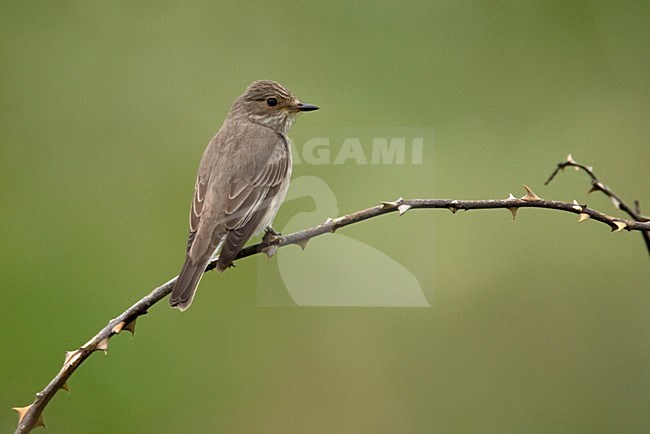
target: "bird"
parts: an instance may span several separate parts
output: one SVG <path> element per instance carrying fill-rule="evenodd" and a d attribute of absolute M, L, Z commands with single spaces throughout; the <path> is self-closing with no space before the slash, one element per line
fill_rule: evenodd
<path fill-rule="evenodd" d="M 287 193 L 292 169 L 291 147 L 288 132 L 299 113 L 317 110 L 317 106 L 302 102 L 281 84 L 270 80 L 259 80 L 250 84 L 242 95 L 235 100 L 222 126 L 208 144 L 201 159 L 195 184 L 195 190 L 190 209 L 189 235 L 184 263 L 173 288 L 169 303 L 184 312 L 191 305 L 201 278 L 210 260 L 216 258 L 216 269 L 221 272 L 230 266 L 237 255 L 251 237 L 266 230 L 274 234 L 271 224 Z"/>

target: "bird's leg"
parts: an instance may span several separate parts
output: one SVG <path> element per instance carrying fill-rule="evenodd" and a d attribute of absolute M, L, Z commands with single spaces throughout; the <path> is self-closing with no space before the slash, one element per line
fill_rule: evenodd
<path fill-rule="evenodd" d="M 263 243 L 267 245 L 275 244 L 282 239 L 282 234 L 274 230 L 270 225 L 265 228 L 265 232 L 262 239 Z"/>
<path fill-rule="evenodd" d="M 283 238 L 280 233 L 274 230 L 271 226 L 266 226 L 265 233 L 262 239 L 263 243 L 266 246 L 261 249 L 269 258 L 273 256 Z"/>

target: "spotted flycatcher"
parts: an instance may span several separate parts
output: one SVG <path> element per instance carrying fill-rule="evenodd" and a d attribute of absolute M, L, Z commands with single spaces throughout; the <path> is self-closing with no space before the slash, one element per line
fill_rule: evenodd
<path fill-rule="evenodd" d="M 299 112 L 317 110 L 318 107 L 300 102 L 293 94 L 277 82 L 264 80 L 253 82 L 233 104 L 228 115 L 219 131 L 209 143 L 200 162 L 190 214 L 190 230 L 185 261 L 171 294 L 170 305 L 184 311 L 191 305 L 197 287 L 209 261 L 218 253 L 216 269 L 222 271 L 229 267 L 236 256 L 250 238 L 270 226 L 287 192 L 292 168 L 291 148 L 287 134 Z"/>

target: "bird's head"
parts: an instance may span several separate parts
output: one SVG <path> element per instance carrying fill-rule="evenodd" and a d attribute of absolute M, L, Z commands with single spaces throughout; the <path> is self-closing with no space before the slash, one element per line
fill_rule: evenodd
<path fill-rule="evenodd" d="M 242 116 L 255 123 L 263 125 L 283 134 L 287 133 L 296 117 L 301 112 L 317 110 L 317 106 L 300 102 L 291 92 L 277 82 L 268 80 L 259 80 L 249 85 L 244 94 L 239 97 L 232 106 L 231 116 L 241 117 Z"/>

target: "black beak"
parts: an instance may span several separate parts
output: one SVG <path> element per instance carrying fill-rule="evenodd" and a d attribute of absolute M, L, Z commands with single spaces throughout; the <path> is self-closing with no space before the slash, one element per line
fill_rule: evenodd
<path fill-rule="evenodd" d="M 312 111 L 317 110 L 320 108 L 314 105 L 303 103 L 299 103 L 296 108 L 297 108 L 297 110 L 306 112 L 307 111 Z"/>

